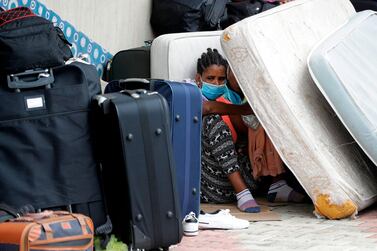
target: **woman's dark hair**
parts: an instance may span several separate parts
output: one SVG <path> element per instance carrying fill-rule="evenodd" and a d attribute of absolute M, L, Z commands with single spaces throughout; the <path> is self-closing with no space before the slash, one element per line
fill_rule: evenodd
<path fill-rule="evenodd" d="M 207 52 L 206 53 L 202 53 L 201 57 L 198 59 L 197 64 L 197 73 L 201 74 L 200 75 L 204 72 L 206 68 L 210 67 L 212 65 L 221 65 L 225 67 L 225 69 L 227 68 L 228 64 L 227 62 L 218 51 L 219 50 L 215 49 L 207 48 Z"/>

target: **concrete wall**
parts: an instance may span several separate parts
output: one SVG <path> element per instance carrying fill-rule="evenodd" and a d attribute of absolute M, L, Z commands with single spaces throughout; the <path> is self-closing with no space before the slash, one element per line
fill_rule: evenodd
<path fill-rule="evenodd" d="M 152 0 L 65 0 L 61 1 L 51 0 L 38 0 L 42 3 L 45 4 L 47 8 L 51 9 L 57 13 L 61 18 L 69 22 L 78 30 L 84 33 L 90 38 L 101 45 L 111 53 L 115 54 L 119 50 L 127 49 L 144 45 L 144 41 L 152 39 L 153 37 L 149 21 L 151 10 L 151 4 Z"/>

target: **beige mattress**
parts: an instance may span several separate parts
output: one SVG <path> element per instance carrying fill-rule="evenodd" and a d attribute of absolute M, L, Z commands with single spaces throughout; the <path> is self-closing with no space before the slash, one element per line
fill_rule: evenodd
<path fill-rule="evenodd" d="M 228 28 L 223 32 L 221 40 L 222 47 L 248 100 L 277 149 L 285 163 L 298 179 L 313 200 L 317 214 L 333 219 L 349 217 L 376 201 L 377 183 L 373 174 L 373 165 L 358 146 L 342 124 L 312 80 L 306 65 L 307 58 L 312 48 L 320 41 L 346 22 L 355 12 L 349 0 L 296 0 L 244 20 Z"/>

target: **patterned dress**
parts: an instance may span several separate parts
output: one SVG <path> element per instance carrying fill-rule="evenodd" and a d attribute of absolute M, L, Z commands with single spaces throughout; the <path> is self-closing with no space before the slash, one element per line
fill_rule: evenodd
<path fill-rule="evenodd" d="M 235 171 L 239 171 L 249 189 L 252 193 L 257 188 L 256 183 L 253 178 L 248 156 L 243 154 L 239 150 L 237 152 L 238 146 L 234 144 L 230 130 L 219 115 L 208 115 L 203 118 L 202 139 L 202 154 L 201 193 L 201 202 L 218 203 L 227 203 L 236 201 L 236 198 L 234 190 L 227 176 Z"/>

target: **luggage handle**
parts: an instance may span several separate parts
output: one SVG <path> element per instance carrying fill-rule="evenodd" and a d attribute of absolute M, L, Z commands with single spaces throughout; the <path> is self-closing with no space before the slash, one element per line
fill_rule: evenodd
<path fill-rule="evenodd" d="M 143 89 L 138 89 L 134 90 L 124 90 L 120 91 L 120 93 L 130 96 L 135 99 L 139 99 L 141 95 L 150 95 L 159 94 L 156 92 L 148 92 L 147 90 Z"/>
<path fill-rule="evenodd" d="M 120 93 L 130 96 L 136 99 L 140 98 L 140 94 L 145 94 L 148 92 L 144 89 L 138 89 L 134 90 L 122 90 Z"/>
<path fill-rule="evenodd" d="M 24 216 L 29 217 L 35 220 L 36 221 L 42 220 L 47 218 L 51 218 L 55 216 L 54 213 L 55 215 L 54 211 L 48 210 L 47 210 L 37 213 L 33 213 L 27 214 Z"/>
<path fill-rule="evenodd" d="M 155 90 L 154 89 L 154 84 L 150 81 L 146 79 L 140 78 L 129 78 L 125 79 L 122 79 L 118 80 L 119 86 L 120 88 L 124 90 L 125 89 L 131 90 L 144 89 L 151 91 Z M 128 83 L 134 83 L 135 85 L 136 86 L 131 86 L 126 84 Z"/>
<path fill-rule="evenodd" d="M 148 84 L 151 82 L 146 79 L 140 78 L 128 78 L 126 79 L 122 79 L 118 81 L 121 83 L 135 82 L 139 82 L 143 83 Z"/>
<path fill-rule="evenodd" d="M 110 111 L 110 99 L 104 95 L 96 95 L 92 100 L 96 103 L 103 113 L 104 114 L 108 114 Z M 119 93 L 130 96 L 131 97 L 135 99 L 139 99 L 141 95 L 154 95 L 158 93 L 156 92 L 148 92 L 147 90 L 143 89 L 137 89 L 135 90 L 123 90 L 119 92 Z"/>
<path fill-rule="evenodd" d="M 20 92 L 20 89 L 24 89 L 40 87 L 44 86 L 47 88 L 51 88 L 51 84 L 55 81 L 53 74 L 52 69 L 45 69 L 41 70 L 29 70 L 21 73 L 15 74 L 11 74 L 7 76 L 8 87 L 11 89 L 15 89 L 17 91 L 15 92 Z"/>

